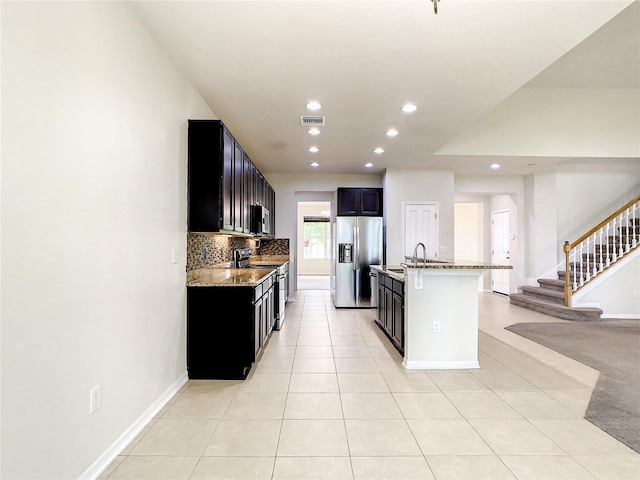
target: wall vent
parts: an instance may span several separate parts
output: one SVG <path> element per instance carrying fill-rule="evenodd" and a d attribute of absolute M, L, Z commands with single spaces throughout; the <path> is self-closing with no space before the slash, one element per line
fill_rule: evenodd
<path fill-rule="evenodd" d="M 301 125 L 304 127 L 312 127 L 325 126 L 325 117 L 323 116 L 301 116 Z"/>

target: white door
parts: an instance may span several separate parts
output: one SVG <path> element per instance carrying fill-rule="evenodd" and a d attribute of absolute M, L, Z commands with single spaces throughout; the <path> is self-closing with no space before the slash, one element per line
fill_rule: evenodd
<path fill-rule="evenodd" d="M 491 259 L 493 264 L 500 265 L 509 265 L 510 260 L 509 247 L 509 211 L 499 211 L 491 213 L 491 232 L 492 252 Z M 509 269 L 495 269 L 491 271 L 492 292 L 509 295 Z"/>
<path fill-rule="evenodd" d="M 436 202 L 424 203 L 415 203 L 403 202 L 404 216 L 403 215 L 404 227 L 404 256 L 413 256 L 417 244 L 422 242 L 425 246 L 426 254 L 426 258 L 437 258 L 439 254 L 438 210 Z M 418 251 L 418 256 L 422 258 L 422 247 Z"/>

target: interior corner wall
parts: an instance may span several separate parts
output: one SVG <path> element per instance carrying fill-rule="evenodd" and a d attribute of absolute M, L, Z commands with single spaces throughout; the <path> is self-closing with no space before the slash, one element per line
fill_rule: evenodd
<path fill-rule="evenodd" d="M 525 177 L 525 201 L 526 207 L 525 238 L 527 246 L 527 253 L 525 261 L 525 275 L 527 285 L 538 286 L 537 279 L 549 275 L 553 277 L 553 272 L 557 271 L 557 265 L 564 259 L 558 256 L 558 248 L 562 251 L 561 243 L 558 237 L 556 178 L 555 172 L 541 174 L 529 175 Z"/>
<path fill-rule="evenodd" d="M 404 233 L 402 229 L 402 202 L 438 202 L 439 220 L 439 249 L 441 258 L 452 258 L 454 254 L 454 171 L 443 170 L 389 169 L 385 173 L 384 184 L 386 231 L 386 264 L 398 264 L 404 261 Z"/>
<path fill-rule="evenodd" d="M 187 118 L 215 118 L 213 113 L 152 39 L 126 2 L 1 2 L 2 63 L 2 156 L 1 225 L 2 239 L 1 437 L 2 479 L 68 479 L 81 477 L 165 394 L 186 378 L 185 299 Z M 89 391 L 100 384 L 103 407 L 89 415 Z M 179 264 L 171 264 L 172 248 L 179 252 Z"/>
<path fill-rule="evenodd" d="M 491 212 L 499 208 L 508 208 L 510 212 L 510 230 L 515 236 L 511 258 L 513 268 L 510 272 L 510 290 L 515 292 L 519 286 L 525 283 L 525 273 L 526 243 L 524 238 L 525 226 L 525 182 L 523 176 L 473 176 L 455 175 L 455 199 L 462 199 L 470 195 L 488 195 L 490 199 L 484 216 L 487 220 L 485 232 L 485 246 L 486 258 L 490 259 L 491 245 Z M 496 203 L 494 196 L 508 196 L 504 204 Z M 490 277 L 489 271 L 484 277 Z"/>

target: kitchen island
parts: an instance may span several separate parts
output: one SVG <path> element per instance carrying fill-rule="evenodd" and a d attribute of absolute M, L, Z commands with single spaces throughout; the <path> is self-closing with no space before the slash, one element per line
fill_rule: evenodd
<path fill-rule="evenodd" d="M 403 263 L 398 266 L 370 266 L 378 274 L 404 281 L 403 295 L 402 324 L 402 340 L 403 366 L 408 369 L 463 369 L 480 368 L 478 357 L 478 287 L 479 277 L 489 269 L 509 269 L 513 267 L 483 263 L 421 259 L 419 262 Z"/>

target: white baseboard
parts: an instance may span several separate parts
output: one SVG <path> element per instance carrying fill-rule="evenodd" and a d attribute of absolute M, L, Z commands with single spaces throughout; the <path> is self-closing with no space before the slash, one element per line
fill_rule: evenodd
<path fill-rule="evenodd" d="M 640 320 L 640 314 L 603 314 L 602 313 L 601 318 L 605 319 L 609 318 L 616 319 L 623 319 Z"/>
<path fill-rule="evenodd" d="M 79 480 L 93 480 L 97 478 L 125 448 L 131 442 L 166 404 L 180 389 L 188 380 L 188 375 L 186 371 L 176 382 L 172 385 L 155 401 L 147 409 L 128 429 L 124 431 L 114 443 L 94 461 L 92 465 L 80 475 Z"/>
<path fill-rule="evenodd" d="M 408 369 L 473 369 L 480 368 L 479 361 L 409 361 L 403 360 L 403 365 Z"/>

